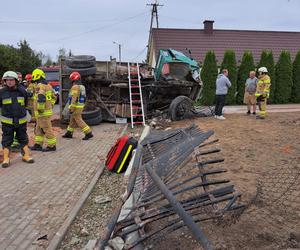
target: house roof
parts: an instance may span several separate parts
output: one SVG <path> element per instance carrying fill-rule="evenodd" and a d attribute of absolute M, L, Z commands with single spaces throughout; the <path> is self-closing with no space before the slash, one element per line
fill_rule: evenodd
<path fill-rule="evenodd" d="M 291 53 L 292 59 L 300 48 L 300 32 L 270 31 L 234 30 L 229 30 L 213 29 L 212 34 L 208 34 L 202 29 L 181 29 L 159 28 L 154 28 L 152 31 L 152 40 L 156 56 L 160 48 L 161 49 L 165 49 L 172 48 L 184 52 L 186 55 L 186 48 L 190 49 L 192 53 L 192 57 L 196 60 L 203 62 L 206 52 L 210 50 L 214 51 L 216 55 L 217 61 L 220 65 L 223 59 L 224 51 L 228 49 L 234 50 L 236 54 L 236 58 L 239 63 L 243 55 L 244 51 L 251 51 L 253 54 L 255 62 L 259 61 L 262 50 L 272 50 L 273 52 L 275 62 L 276 62 L 282 50 L 287 50 Z"/>

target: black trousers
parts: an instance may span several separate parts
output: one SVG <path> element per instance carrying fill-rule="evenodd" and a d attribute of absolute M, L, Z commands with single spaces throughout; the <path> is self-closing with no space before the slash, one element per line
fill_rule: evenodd
<path fill-rule="evenodd" d="M 226 95 L 216 95 L 216 102 L 215 111 L 215 115 L 220 116 L 222 115 L 222 111 L 225 104 L 225 101 Z"/>
<path fill-rule="evenodd" d="M 16 132 L 16 139 L 17 139 L 19 143 L 21 148 L 22 148 L 26 145 L 28 145 L 29 139 L 28 141 L 27 128 L 27 123 L 22 124 L 18 125 L 14 125 L 2 123 L 2 146 L 3 148 L 7 148 L 11 146 L 13 142 L 14 138 L 14 132 Z"/>

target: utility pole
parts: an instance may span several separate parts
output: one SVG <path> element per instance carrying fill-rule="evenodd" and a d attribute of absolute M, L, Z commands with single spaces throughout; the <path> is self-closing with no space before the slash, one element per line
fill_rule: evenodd
<path fill-rule="evenodd" d="M 121 65 L 121 44 L 117 43 L 118 42 L 113 41 L 114 44 L 118 45 L 119 57 L 119 65 Z"/>
<path fill-rule="evenodd" d="M 146 5 L 152 7 L 151 16 L 150 26 L 148 42 L 147 48 L 148 46 L 147 56 L 147 60 L 145 60 L 149 63 L 150 50 L 150 46 L 152 34 L 152 30 L 154 22 L 154 18 L 156 21 L 156 28 L 159 28 L 158 16 L 158 12 L 157 7 L 163 6 L 158 3 L 157 0 L 154 1 L 156 2 L 149 4 Z"/>
<path fill-rule="evenodd" d="M 151 30 L 153 26 L 153 21 L 155 16 L 156 22 L 156 28 L 159 28 L 158 15 L 157 7 L 162 6 L 164 5 L 160 5 L 157 1 L 157 0 L 153 3 L 149 4 L 146 5 L 148 6 L 152 6 L 151 16 L 150 29 Z"/>

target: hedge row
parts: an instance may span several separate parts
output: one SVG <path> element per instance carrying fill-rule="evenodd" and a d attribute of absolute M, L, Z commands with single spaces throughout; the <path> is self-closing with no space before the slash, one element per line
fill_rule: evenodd
<path fill-rule="evenodd" d="M 245 83 L 250 71 L 255 70 L 263 66 L 267 67 L 271 80 L 271 89 L 269 103 L 281 104 L 282 103 L 300 103 L 300 49 L 298 52 L 292 64 L 289 51 L 282 51 L 277 63 L 275 64 L 272 51 L 262 51 L 261 57 L 259 63 L 255 66 L 252 53 L 248 51 L 245 52 L 242 58 L 240 65 L 238 66 L 236 62 L 235 51 L 229 50 L 225 51 L 220 70 L 227 68 L 229 72 L 229 78 L 232 84 L 227 97 L 227 104 L 242 104 L 244 93 Z M 199 102 L 203 105 L 212 105 L 215 100 L 216 77 L 218 73 L 218 67 L 214 51 L 207 51 L 201 71 L 201 76 L 204 86 L 202 93 L 202 96 Z"/>

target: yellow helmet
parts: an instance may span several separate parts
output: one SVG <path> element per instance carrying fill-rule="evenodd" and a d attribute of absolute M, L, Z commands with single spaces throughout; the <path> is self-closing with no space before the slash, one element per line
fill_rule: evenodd
<path fill-rule="evenodd" d="M 40 80 L 40 78 L 46 79 L 46 76 L 44 71 L 40 69 L 35 69 L 32 73 L 32 80 L 35 81 Z"/>

